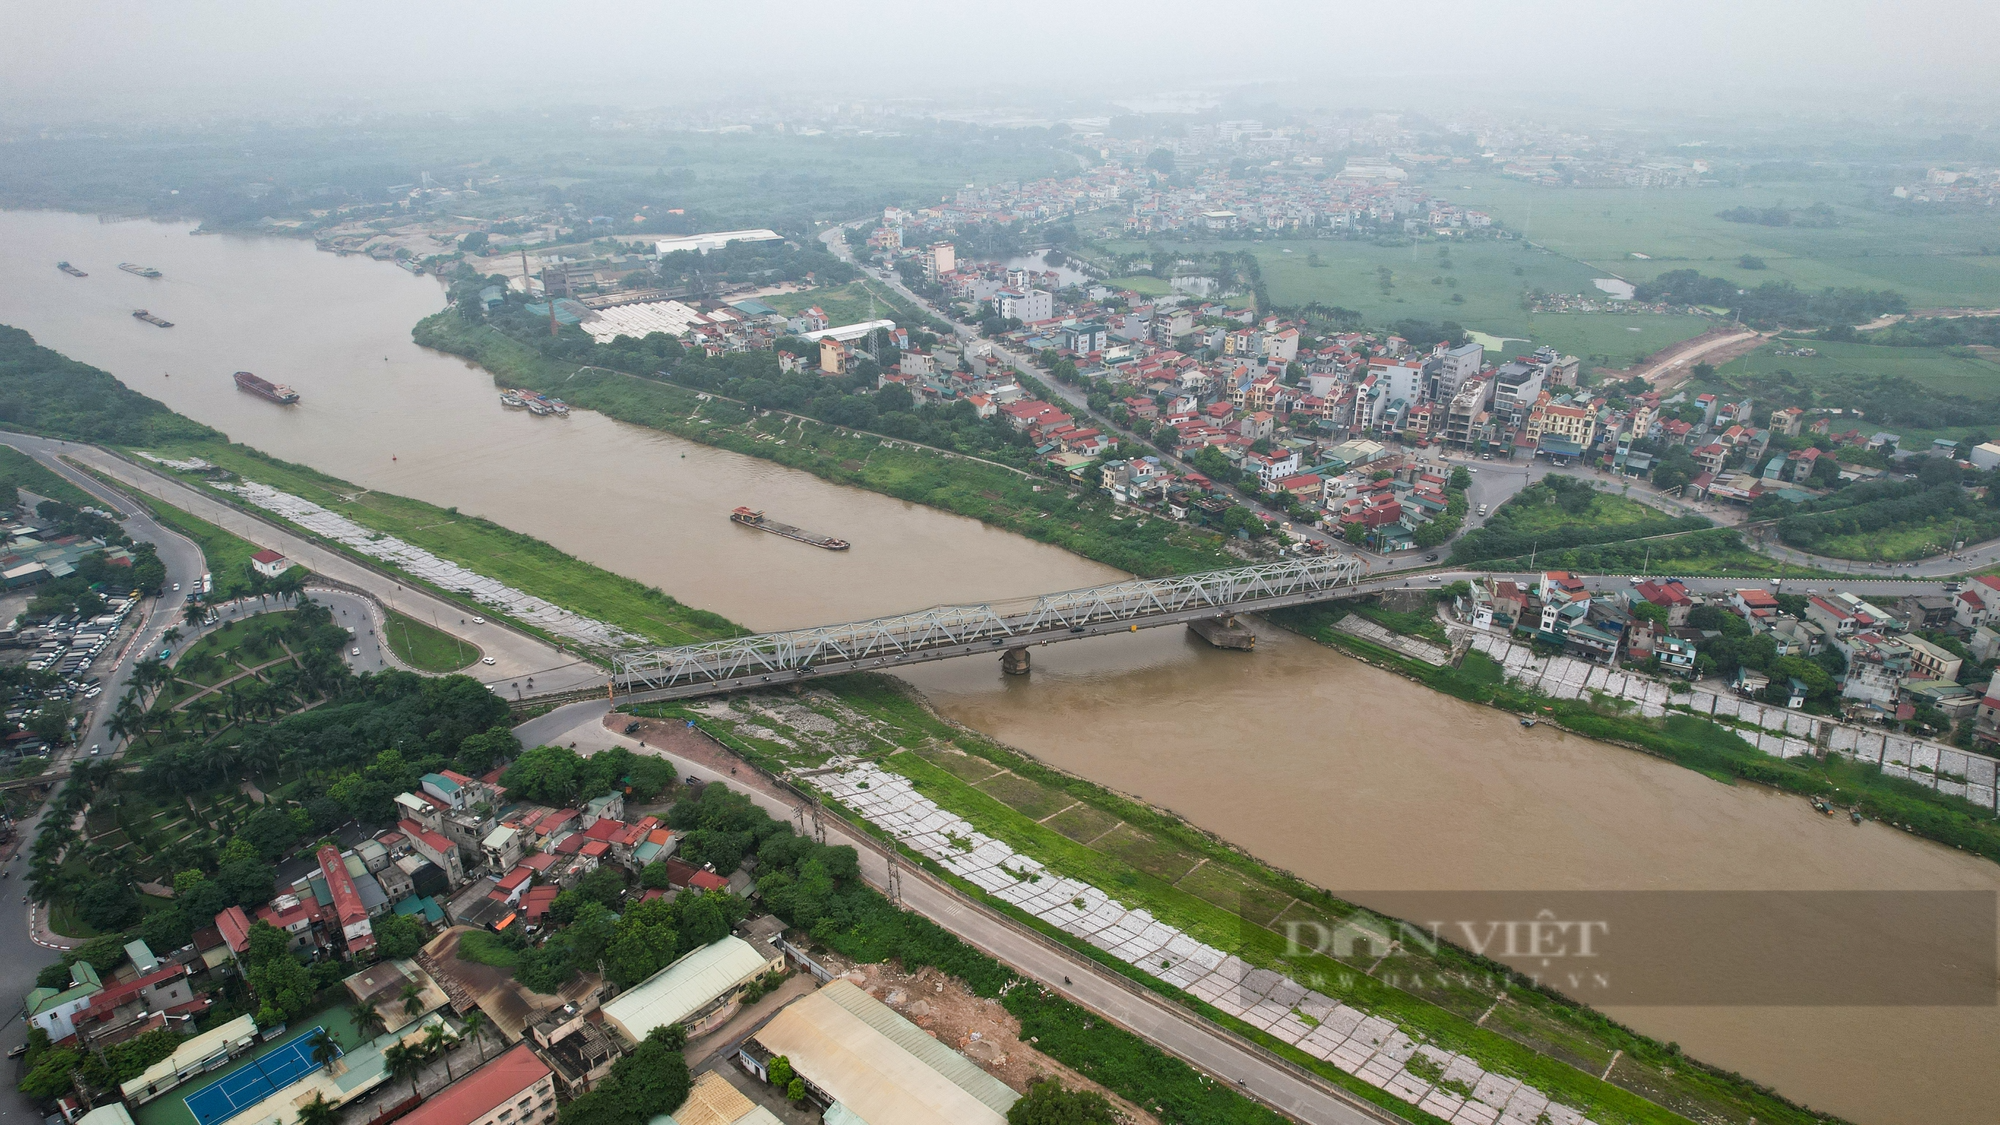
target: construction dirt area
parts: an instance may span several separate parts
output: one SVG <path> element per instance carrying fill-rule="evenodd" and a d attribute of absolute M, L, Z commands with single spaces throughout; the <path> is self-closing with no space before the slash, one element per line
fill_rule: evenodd
<path fill-rule="evenodd" d="M 1123 1120 L 1138 1125 L 1158 1125 L 1157 1118 L 1045 1055 L 1019 1038 L 1019 1023 L 997 1000 L 973 995 L 962 982 L 932 967 L 910 974 L 891 964 L 851 965 L 831 953 L 821 961 L 826 968 L 845 977 L 934 1037 L 954 1048 L 1015 1091 L 1024 1091 L 1036 1080 L 1054 1077 L 1071 1087 L 1088 1089 L 1105 1095 Z"/>
<path fill-rule="evenodd" d="M 1657 352 L 1645 361 L 1619 373 L 1628 379 L 1636 377 L 1646 379 L 1656 391 L 1665 392 L 1687 379 L 1698 362 L 1717 366 L 1748 353 L 1766 339 L 1762 333 L 1735 325 L 1715 327 L 1700 335 Z"/>

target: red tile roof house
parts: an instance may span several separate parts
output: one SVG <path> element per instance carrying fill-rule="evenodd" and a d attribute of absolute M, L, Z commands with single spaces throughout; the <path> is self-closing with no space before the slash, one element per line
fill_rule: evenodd
<path fill-rule="evenodd" d="M 337 924 L 349 957 L 372 950 L 376 942 L 367 910 L 339 851 L 330 845 L 321 847 L 316 854 L 333 900 L 329 907 L 329 921 Z"/>
<path fill-rule="evenodd" d="M 544 1125 L 555 1120 L 557 1107 L 551 1069 L 523 1042 L 425 1099 L 402 1120 L 407 1125 L 531 1125 Z"/>
<path fill-rule="evenodd" d="M 208 1000 L 193 993 L 186 966 L 175 963 L 133 980 L 108 987 L 93 997 L 88 1008 L 76 1015 L 73 1021 L 80 1039 L 101 1046 L 113 1044 L 165 1025 L 162 1013 L 184 1014 L 207 1009 Z"/>

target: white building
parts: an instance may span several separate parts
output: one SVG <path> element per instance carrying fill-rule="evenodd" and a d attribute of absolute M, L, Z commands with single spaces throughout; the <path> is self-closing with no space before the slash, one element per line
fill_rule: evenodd
<path fill-rule="evenodd" d="M 712 250 L 720 249 L 732 242 L 744 242 L 755 243 L 781 240 L 781 236 L 769 229 L 758 228 L 707 233 L 661 239 L 656 244 L 656 252 L 662 255 L 683 251 L 692 251 L 705 254 Z"/>

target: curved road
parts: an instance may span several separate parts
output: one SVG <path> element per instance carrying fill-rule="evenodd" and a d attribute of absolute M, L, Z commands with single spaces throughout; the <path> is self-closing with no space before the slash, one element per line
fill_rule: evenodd
<path fill-rule="evenodd" d="M 473 644 L 496 663 L 469 670 L 498 693 L 512 697 L 518 685 L 533 677 L 542 692 L 600 686 L 607 680 L 604 669 L 538 638 L 475 615 L 473 611 L 360 563 L 293 530 L 249 514 L 162 473 L 144 468 L 97 448 L 1 433 L 0 439 L 50 465 L 58 452 L 131 488 L 223 528 L 256 545 L 276 550 L 318 575 L 364 591 L 390 609 L 436 626 Z"/>

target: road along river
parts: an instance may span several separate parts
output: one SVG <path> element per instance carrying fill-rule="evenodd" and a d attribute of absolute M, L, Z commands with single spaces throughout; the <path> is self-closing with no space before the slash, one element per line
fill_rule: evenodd
<path fill-rule="evenodd" d="M 976 523 L 580 412 L 559 420 L 503 410 L 487 374 L 409 343 L 410 326 L 443 303 L 439 284 L 381 263 L 320 253 L 303 241 L 188 235 L 184 226 L 0 211 L 0 239 L 12 268 L 0 272 L 0 319 L 255 447 L 357 483 L 477 513 L 760 630 L 832 622 L 957 601 L 981 601 L 1095 584 L 1115 577 L 1108 568 Z M 1523 731 L 1511 717 L 1456 701 L 1267 628 L 1255 654 L 1215 652 L 1169 629 L 1037 649 L 1031 678 L 1006 678 L 984 657 L 908 670 L 946 714 L 1065 768 L 1158 804 L 1318 884 L 1367 900 L 1369 891 L 1452 889 L 2000 889 L 2000 867 L 1878 826 L 1829 822 L 1798 800 L 1716 781 L 1643 755 L 1542 729 Z M 2000 1096 L 2000 1008 L 1729 1008 L 1651 1007 L 1614 1011 L 1616 1018 L 1814 1106 L 1867 1122 L 1979 1121 Z M 854 542 L 846 554 L 824 552 L 726 523 L 739 503 Z M 229 374 L 240 368 L 295 386 L 303 402 L 285 409 L 235 390 Z M 151 282 L 115 269 L 121 260 L 155 266 L 166 276 Z M 143 306 L 177 325 L 161 330 L 129 316 Z M 55 271 L 58 258 L 90 272 L 82 280 Z"/>

